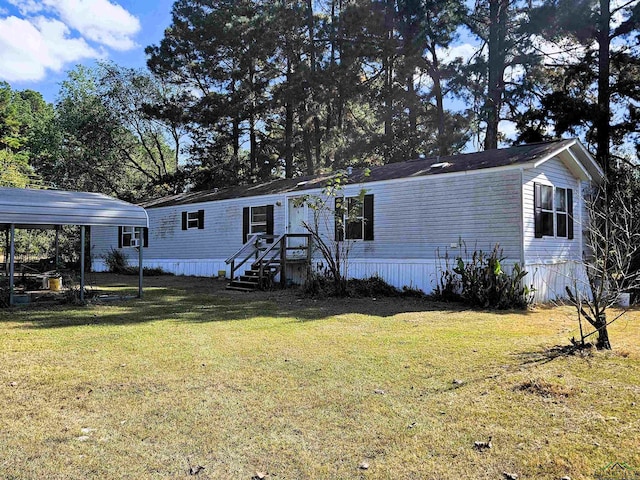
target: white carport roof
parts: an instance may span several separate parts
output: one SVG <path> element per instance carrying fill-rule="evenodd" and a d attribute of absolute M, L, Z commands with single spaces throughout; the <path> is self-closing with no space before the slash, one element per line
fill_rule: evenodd
<path fill-rule="evenodd" d="M 0 187 L 0 225 L 8 226 L 12 224 L 17 228 L 51 228 L 57 225 L 119 226 L 148 227 L 148 217 L 144 208 L 98 193 L 49 190 L 24 189 Z"/>
<path fill-rule="evenodd" d="M 9 233 L 9 306 L 14 304 L 14 266 L 15 262 L 14 237 L 15 229 L 33 228 L 46 229 L 64 225 L 76 225 L 81 227 L 81 238 L 84 238 L 86 226 L 115 226 L 148 227 L 148 217 L 144 208 L 99 193 L 47 190 L 23 189 L 0 187 L 0 227 Z M 84 300 L 84 277 L 85 273 L 84 256 L 85 242 L 81 241 L 80 265 L 80 299 Z M 139 247 L 139 297 L 142 298 L 142 288 L 143 268 L 142 255 L 143 249 Z"/>

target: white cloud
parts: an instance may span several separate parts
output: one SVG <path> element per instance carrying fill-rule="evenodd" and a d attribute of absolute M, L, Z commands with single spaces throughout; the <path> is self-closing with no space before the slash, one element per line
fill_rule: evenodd
<path fill-rule="evenodd" d="M 8 4 L 9 3 L 17 7 L 21 15 L 31 15 L 42 12 L 43 6 L 40 1 L 36 0 L 8 0 Z"/>
<path fill-rule="evenodd" d="M 16 7 L 22 18 L 15 16 L 9 16 L 5 9 L 0 9 L 0 79 L 11 81 L 36 81 L 44 79 L 48 71 L 59 72 L 70 64 L 87 59 L 105 57 L 106 48 L 123 51 L 136 48 L 134 37 L 140 30 L 140 23 L 137 18 L 121 6 L 108 0 L 7 0 L 10 4 Z"/>
<path fill-rule="evenodd" d="M 441 61 L 444 63 L 450 62 L 456 59 L 461 59 L 465 62 L 469 60 L 476 54 L 478 50 L 478 46 L 471 43 L 464 43 L 444 49 L 439 49 L 437 53 Z"/>
<path fill-rule="evenodd" d="M 544 56 L 546 63 L 569 64 L 576 63 L 584 54 L 584 47 L 577 43 L 566 40 L 562 40 L 558 42 L 553 42 L 541 37 L 533 37 L 532 42 L 536 51 Z"/>
<path fill-rule="evenodd" d="M 69 28 L 59 21 L 38 17 L 28 20 L 11 16 L 0 20 L 0 78 L 9 81 L 36 81 L 44 78 L 47 70 L 61 71 L 65 64 L 87 58 L 97 58 L 101 56 L 100 52 L 90 47 L 83 38 L 69 38 Z"/>
<path fill-rule="evenodd" d="M 136 45 L 132 38 L 140 31 L 140 21 L 120 5 L 112 3 L 108 0 L 42 0 L 44 4 L 59 15 L 61 20 L 73 29 L 78 31 L 81 35 L 87 39 L 117 50 L 128 50 L 134 48 Z"/>

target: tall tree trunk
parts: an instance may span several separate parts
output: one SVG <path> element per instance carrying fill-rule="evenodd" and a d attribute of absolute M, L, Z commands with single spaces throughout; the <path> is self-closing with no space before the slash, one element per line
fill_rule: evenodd
<path fill-rule="evenodd" d="M 391 0 L 387 0 L 385 12 L 385 23 L 386 27 L 384 51 L 383 56 L 382 66 L 384 74 L 384 158 L 385 163 L 392 161 L 393 155 L 393 104 L 393 61 L 394 57 L 392 44 L 393 34 L 394 8 L 394 2 Z"/>
<path fill-rule="evenodd" d="M 285 178 L 293 178 L 293 128 L 294 116 L 293 107 L 291 101 L 287 99 L 285 106 L 285 146 L 284 150 L 285 164 Z"/>
<path fill-rule="evenodd" d="M 313 0 L 307 0 L 307 24 L 309 41 L 310 57 L 310 70 L 311 76 L 310 83 L 314 85 L 317 81 L 317 63 L 315 43 L 315 27 L 313 7 Z M 320 120 L 317 113 L 317 107 L 314 106 L 313 123 L 314 132 L 313 133 L 313 140 L 315 156 L 315 165 L 320 166 L 321 148 L 321 141 Z M 317 104 L 316 100 L 313 105 Z"/>
<path fill-rule="evenodd" d="M 504 90 L 505 48 L 505 41 L 507 14 L 509 0 L 489 0 L 489 21 L 488 60 L 488 87 L 487 98 L 484 107 L 487 126 L 484 146 L 484 150 L 496 149 L 498 145 L 498 138 L 500 115 Z"/>
<path fill-rule="evenodd" d="M 609 39 L 610 21 L 610 7 L 609 0 L 600 0 L 600 14 L 597 37 L 598 43 L 598 116 L 596 123 L 596 137 L 597 147 L 596 156 L 597 160 L 603 169 L 608 180 L 610 176 L 610 160 L 609 156 L 610 124 L 610 43 Z"/>
<path fill-rule="evenodd" d="M 232 120 L 232 147 L 233 151 L 232 158 L 233 167 L 237 173 L 240 168 L 239 156 L 240 146 L 240 137 L 241 133 L 240 128 L 240 119 L 236 115 Z"/>
<path fill-rule="evenodd" d="M 433 82 L 432 92 L 436 102 L 436 118 L 438 134 L 437 146 L 438 148 L 438 155 L 443 156 L 449 155 L 451 151 L 447 136 L 445 121 L 445 113 L 441 79 L 440 67 L 435 44 L 429 44 L 428 49 L 431 56 L 431 60 L 429 68 L 429 74 Z"/>
<path fill-rule="evenodd" d="M 302 107 L 302 114 L 299 114 L 299 118 L 302 135 L 302 144 L 306 162 L 306 175 L 313 175 L 315 172 L 312 149 L 312 134 L 309 127 L 309 114 L 306 102 L 302 102 L 301 109 Z"/>
<path fill-rule="evenodd" d="M 285 139 L 284 149 L 285 171 L 285 178 L 293 178 L 293 130 L 294 114 L 293 101 L 288 89 L 285 100 Z M 291 88 L 292 80 L 292 62 L 287 44 L 286 71 L 286 86 Z"/>
<path fill-rule="evenodd" d="M 249 83 L 251 95 L 249 113 L 249 129 L 250 151 L 250 176 L 254 176 L 258 173 L 257 162 L 257 146 L 256 123 L 255 118 L 256 102 L 255 97 L 256 93 L 255 88 L 255 74 L 253 61 L 250 61 Z"/>
<path fill-rule="evenodd" d="M 418 106 L 414 102 L 416 95 L 413 75 L 410 71 L 407 77 L 406 84 L 409 101 L 408 109 L 409 131 L 407 132 L 409 136 L 409 144 L 408 159 L 413 159 L 417 157 L 417 152 L 416 147 L 418 115 L 417 110 Z"/>

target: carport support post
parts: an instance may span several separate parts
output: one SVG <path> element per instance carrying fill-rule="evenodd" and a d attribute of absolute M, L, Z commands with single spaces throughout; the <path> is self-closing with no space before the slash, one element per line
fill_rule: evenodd
<path fill-rule="evenodd" d="M 11 223 L 10 228 L 9 251 L 9 306 L 13 306 L 14 300 L 14 284 L 15 262 L 15 225 Z"/>
<path fill-rule="evenodd" d="M 80 301 L 83 302 L 84 300 L 85 273 L 85 227 L 86 226 L 82 225 L 80 231 L 80 244 L 81 242 L 80 251 Z"/>
<path fill-rule="evenodd" d="M 59 239 L 60 227 L 58 224 L 55 229 L 55 262 L 54 269 L 57 270 L 59 269 Z"/>
<path fill-rule="evenodd" d="M 139 252 L 139 287 L 138 298 L 143 298 L 143 253 L 144 243 L 143 228 L 138 226 L 138 234 L 139 232 L 138 238 L 140 239 L 138 248 Z"/>

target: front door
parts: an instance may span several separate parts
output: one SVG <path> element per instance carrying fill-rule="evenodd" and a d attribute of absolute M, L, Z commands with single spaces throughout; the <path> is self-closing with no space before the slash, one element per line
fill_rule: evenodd
<path fill-rule="evenodd" d="M 300 198 L 288 198 L 288 216 L 287 233 L 292 234 L 305 234 L 308 232 L 302 223 L 306 220 L 306 205 L 302 202 Z M 305 246 L 306 242 L 305 238 L 295 238 L 288 238 L 287 245 L 288 248 L 293 248 L 293 250 L 287 250 L 287 258 L 296 258 L 305 257 L 306 253 L 304 249 L 295 249 L 295 247 L 301 246 Z"/>

